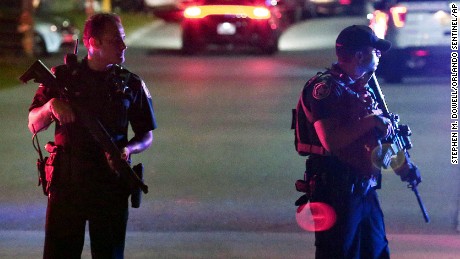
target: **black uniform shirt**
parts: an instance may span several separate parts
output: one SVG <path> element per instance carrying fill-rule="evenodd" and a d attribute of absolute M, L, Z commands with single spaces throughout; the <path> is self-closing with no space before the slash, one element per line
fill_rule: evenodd
<path fill-rule="evenodd" d="M 363 116 L 364 107 L 359 100 L 358 93 L 352 89 L 352 84 L 353 82 L 349 76 L 342 72 L 337 65 L 333 65 L 332 69 L 328 71 L 315 80 L 312 84 L 306 86 L 303 92 L 304 103 L 311 113 L 312 119 L 311 124 L 319 120 L 335 117 L 343 121 L 359 118 Z"/>
<path fill-rule="evenodd" d="M 55 68 L 55 73 L 57 78 L 67 83 L 71 82 L 71 91 L 76 93 L 72 101 L 77 101 L 84 105 L 104 126 L 115 142 L 120 148 L 125 146 L 128 141 L 128 125 L 131 124 L 133 132 L 140 134 L 153 130 L 157 127 L 151 97 L 149 92 L 143 81 L 136 75 L 131 73 L 125 69 L 117 70 L 124 76 L 129 75 L 129 80 L 126 82 L 128 87 L 124 94 L 116 87 L 114 82 L 118 81 L 119 76 L 114 76 L 114 71 L 101 72 L 92 70 L 88 67 L 87 59 L 84 59 L 79 66 L 76 73 L 70 75 L 67 71 L 65 66 L 60 66 Z M 95 154 L 100 154 L 101 150 L 98 145 L 79 121 L 74 123 L 65 125 L 56 124 L 55 135 L 55 143 L 67 149 L 71 148 L 74 154 L 86 154 L 93 160 Z M 29 110 L 42 106 L 52 98 L 62 98 L 57 91 L 42 85 L 38 88 Z"/>
<path fill-rule="evenodd" d="M 371 97 L 367 98 L 366 102 L 363 101 L 363 93 L 367 90 L 366 86 L 354 81 L 336 65 L 333 65 L 331 69 L 315 78 L 304 87 L 302 94 L 302 99 L 305 106 L 309 113 L 309 129 L 307 133 L 315 135 L 309 137 L 315 145 L 321 145 L 313 125 L 316 121 L 331 118 L 337 119 L 342 125 L 349 124 L 358 123 L 359 120 L 373 112 L 374 108 Z M 373 166 L 371 160 L 372 150 L 376 145 L 377 138 L 374 132 L 371 131 L 340 150 L 334 151 L 334 155 L 347 164 L 360 174 L 368 175 L 377 173 L 378 169 Z"/>

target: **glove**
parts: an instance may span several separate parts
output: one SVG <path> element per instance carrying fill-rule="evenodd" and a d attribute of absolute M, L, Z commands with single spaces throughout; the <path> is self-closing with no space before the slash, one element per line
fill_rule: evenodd
<path fill-rule="evenodd" d="M 411 185 L 415 187 L 422 181 L 420 172 L 418 168 L 414 164 L 410 163 L 409 165 L 409 169 L 406 175 L 403 176 L 403 175 L 400 176 L 402 181 L 407 182 Z"/>
<path fill-rule="evenodd" d="M 404 152 L 404 156 L 405 160 L 403 164 L 397 165 L 397 163 L 391 165 L 396 174 L 400 176 L 401 180 L 402 181 L 410 183 L 408 184 L 415 187 L 422 181 L 420 172 L 418 168 L 412 162 L 411 164 L 410 156 L 408 152 Z"/>

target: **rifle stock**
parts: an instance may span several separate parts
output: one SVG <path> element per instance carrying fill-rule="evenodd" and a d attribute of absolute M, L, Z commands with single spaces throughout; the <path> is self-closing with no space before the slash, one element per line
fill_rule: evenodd
<path fill-rule="evenodd" d="M 52 74 L 50 70 L 40 61 L 42 60 L 37 60 L 20 76 L 19 80 L 23 83 L 26 83 L 34 78 L 34 82 L 41 83 L 49 85 L 51 85 L 54 87 L 58 87 L 54 85 L 55 83 L 56 78 L 54 74 Z"/>
<path fill-rule="evenodd" d="M 72 100 L 72 95 L 69 96 L 68 86 L 60 87 L 55 76 L 39 59 L 31 65 L 23 75 L 19 78 L 21 82 L 26 83 L 31 80 L 37 83 L 41 83 L 47 86 L 61 91 L 63 95 L 68 97 L 76 115 L 88 131 L 99 144 L 105 152 L 106 151 L 110 155 L 114 163 L 114 166 L 116 170 L 122 177 L 128 181 L 128 184 L 132 192 L 135 192 L 139 187 L 144 193 L 148 193 L 148 186 L 144 184 L 143 180 L 139 178 L 138 174 L 135 173 L 127 161 L 121 158 L 121 153 L 103 125 L 97 118 L 93 117 L 91 112 L 84 105 Z"/>

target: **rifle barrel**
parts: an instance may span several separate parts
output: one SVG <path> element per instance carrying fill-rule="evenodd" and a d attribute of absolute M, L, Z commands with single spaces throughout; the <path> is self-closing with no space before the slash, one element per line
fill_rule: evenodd
<path fill-rule="evenodd" d="M 382 91 L 377 79 L 375 75 L 375 73 L 373 73 L 369 81 L 369 85 L 372 89 L 374 92 L 376 96 L 376 100 L 380 107 L 385 117 L 390 118 L 390 114 L 389 109 L 386 103 L 383 92 Z"/>
<path fill-rule="evenodd" d="M 430 219 L 426 209 L 422 201 L 417 188 L 416 185 L 412 184 L 411 184 L 410 188 L 411 188 L 415 195 L 417 199 L 418 203 L 423 215 L 425 222 L 428 223 L 430 222 Z"/>

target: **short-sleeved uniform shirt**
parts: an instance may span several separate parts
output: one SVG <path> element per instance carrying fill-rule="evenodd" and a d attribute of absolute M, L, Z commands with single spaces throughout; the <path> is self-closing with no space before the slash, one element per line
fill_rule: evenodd
<path fill-rule="evenodd" d="M 64 80 L 78 80 L 78 82 L 72 82 L 73 89 L 71 90 L 76 92 L 75 99 L 80 102 L 100 120 L 116 143 L 120 146 L 126 145 L 128 140 L 127 138 L 129 122 L 134 133 L 143 133 L 153 130 L 157 127 L 150 93 L 142 80 L 137 75 L 130 73 L 128 84 L 129 89 L 122 93 L 112 85 L 114 80 L 109 72 L 100 72 L 91 70 L 87 64 L 87 60 L 84 59 L 78 70 L 78 75 L 70 79 Z M 71 143 L 70 137 L 75 139 L 72 144 L 83 148 L 88 148 L 87 145 L 94 146 L 94 142 L 92 138 L 88 138 L 88 133 L 78 121 L 71 126 L 62 126 L 56 122 L 56 134 L 55 139 L 56 145 L 61 145 L 65 147 Z M 42 106 L 52 98 L 60 98 L 59 93 L 45 86 L 41 85 L 38 89 L 29 110 Z M 56 76 L 59 77 L 59 69 L 57 67 Z"/>
<path fill-rule="evenodd" d="M 334 63 L 331 69 L 324 73 L 318 75 L 306 84 L 303 90 L 301 100 L 305 106 L 308 112 L 308 116 L 302 115 L 305 117 L 309 117 L 308 121 L 309 127 L 308 133 L 299 133 L 310 139 L 313 144 L 320 145 L 319 139 L 314 129 L 313 125 L 316 121 L 324 119 L 333 118 L 338 119 L 341 124 L 354 123 L 372 112 L 376 107 L 375 103 L 372 98 L 368 98 L 367 102 L 363 102 L 361 97 L 363 93 L 368 92 L 372 95 L 371 91 L 366 85 L 357 84 Z M 371 131 L 368 136 L 365 136 L 342 150 L 334 154 L 340 158 L 344 157 L 344 160 L 353 159 L 356 164 L 367 164 L 371 163 L 365 142 L 369 141 L 372 142 L 376 139 Z M 369 145 L 374 145 L 370 142 Z"/>
<path fill-rule="evenodd" d="M 359 91 L 353 87 L 353 82 L 337 65 L 333 65 L 331 70 L 328 71 L 320 76 L 311 84 L 304 88 L 303 94 L 304 102 L 310 110 L 313 120 L 310 122 L 314 124 L 318 120 L 334 117 L 345 121 L 353 119 L 358 119 L 368 114 L 367 111 L 370 107 L 359 101 Z M 368 91 L 371 89 L 364 89 Z"/>
<path fill-rule="evenodd" d="M 72 75 L 68 74 L 65 66 L 59 66 L 54 69 L 57 79 L 68 86 L 74 94 L 72 100 L 80 103 L 100 121 L 118 147 L 123 148 L 128 142 L 128 128 L 130 124 L 134 133 L 141 134 L 153 130 L 157 127 L 150 93 L 142 80 L 136 75 L 120 67 L 116 67 L 106 72 L 100 72 L 92 70 L 88 67 L 87 59 L 84 59 Z M 107 163 L 103 150 L 78 119 L 74 123 L 62 125 L 55 123 L 55 144 L 62 147 L 66 153 L 72 155 L 72 178 L 78 178 L 77 181 L 93 183 L 95 179 L 101 178 L 101 182 L 105 181 L 101 175 L 96 173 L 85 173 L 89 171 L 106 170 Z M 59 92 L 44 85 L 39 86 L 29 110 L 42 106 L 52 98 L 64 98 Z"/>

